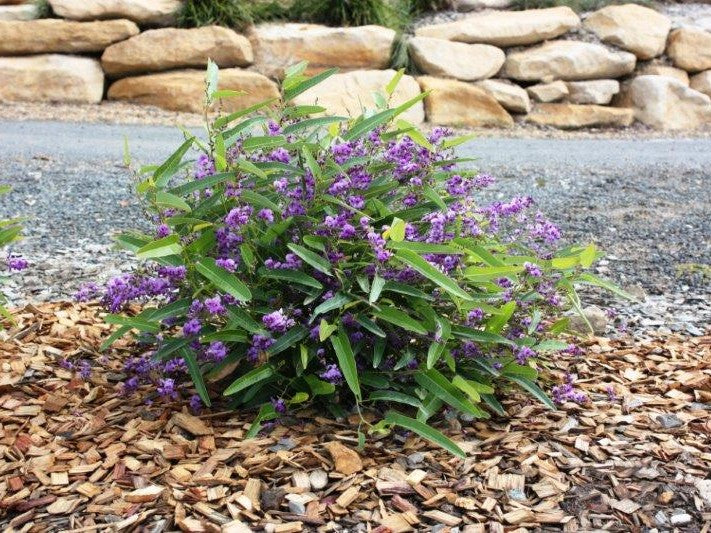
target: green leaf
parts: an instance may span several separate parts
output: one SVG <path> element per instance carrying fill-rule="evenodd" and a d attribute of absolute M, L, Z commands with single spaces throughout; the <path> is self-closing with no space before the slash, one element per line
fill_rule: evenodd
<path fill-rule="evenodd" d="M 324 274 L 331 275 L 331 263 L 326 259 L 302 246 L 290 242 L 287 246 L 290 250 L 307 263 Z"/>
<path fill-rule="evenodd" d="M 374 313 L 374 316 L 380 319 L 384 320 L 409 331 L 422 335 L 426 335 L 428 331 L 422 324 L 414 319 L 404 312 L 396 308 L 384 306 L 379 310 Z"/>
<path fill-rule="evenodd" d="M 384 338 L 386 337 L 386 333 L 373 321 L 369 318 L 363 315 L 357 315 L 356 320 L 359 324 L 372 333 L 379 337 Z"/>
<path fill-rule="evenodd" d="M 481 394 L 482 398 L 484 402 L 487 406 L 497 414 L 501 416 L 505 416 L 506 412 L 501 404 L 496 397 L 492 394 Z"/>
<path fill-rule="evenodd" d="M 330 339 L 338 360 L 339 366 L 348 385 L 359 403 L 361 400 L 361 394 L 357 368 L 354 355 L 346 332 L 340 328 L 338 335 L 331 336 Z"/>
<path fill-rule="evenodd" d="M 101 352 L 105 351 L 109 347 L 117 340 L 125 335 L 131 331 L 132 327 L 127 325 L 124 325 L 119 328 L 101 343 L 99 350 Z"/>
<path fill-rule="evenodd" d="M 136 251 L 136 254 L 139 259 L 147 259 L 164 257 L 172 255 L 179 255 L 183 249 L 179 241 L 179 236 L 174 234 L 161 239 L 156 240 L 144 245 Z"/>
<path fill-rule="evenodd" d="M 474 139 L 477 137 L 477 134 L 468 134 L 460 136 L 453 138 L 444 140 L 442 143 L 442 148 L 452 148 Z"/>
<path fill-rule="evenodd" d="M 245 151 L 265 150 L 283 146 L 287 144 L 286 136 L 280 135 L 275 135 L 273 136 L 255 136 L 246 138 L 243 143 L 242 146 Z"/>
<path fill-rule="evenodd" d="M 415 380 L 427 391 L 435 394 L 442 400 L 459 411 L 469 414 L 478 418 L 488 418 L 487 413 L 467 399 L 463 397 L 459 391 L 439 372 L 435 369 L 428 369 L 430 370 L 417 372 L 414 376 Z"/>
<path fill-rule="evenodd" d="M 347 141 L 355 139 L 373 130 L 383 124 L 387 122 L 395 116 L 397 110 L 389 109 L 375 114 L 370 117 L 357 122 L 343 135 L 343 139 Z"/>
<path fill-rule="evenodd" d="M 335 385 L 325 381 L 319 379 L 313 375 L 305 375 L 304 378 L 308 385 L 311 391 L 314 396 L 321 395 L 329 395 L 335 392 Z"/>
<path fill-rule="evenodd" d="M 245 116 L 254 112 L 264 107 L 269 105 L 277 100 L 277 98 L 271 98 L 273 99 L 266 100 L 248 107 L 234 112 L 226 116 L 220 117 L 216 119 L 214 124 L 215 128 L 220 128 L 233 121 L 240 117 Z"/>
<path fill-rule="evenodd" d="M 513 347 L 517 347 L 516 343 L 498 334 L 492 332 L 476 330 L 465 326 L 453 326 L 452 330 L 454 335 L 458 337 L 485 343 L 505 344 Z"/>
<path fill-rule="evenodd" d="M 229 396 L 241 391 L 274 375 L 274 369 L 271 365 L 267 364 L 255 368 L 240 377 L 227 387 L 223 393 L 224 396 Z"/>
<path fill-rule="evenodd" d="M 203 402 L 207 407 L 211 406 L 210 398 L 201 372 L 199 366 L 192 349 L 186 348 L 182 348 L 179 353 L 185 361 L 194 385 L 198 394 Z"/>
<path fill-rule="evenodd" d="M 217 133 L 214 137 L 214 153 L 215 167 L 218 172 L 223 172 L 227 166 L 225 141 L 224 137 L 221 133 Z"/>
<path fill-rule="evenodd" d="M 396 217 L 395 217 L 392 222 L 389 229 L 385 233 L 385 237 L 390 239 L 396 242 L 401 242 L 404 240 L 405 234 L 406 225 L 404 221 Z"/>
<path fill-rule="evenodd" d="M 348 117 L 338 116 L 325 116 L 323 117 L 318 117 L 307 119 L 301 121 L 287 126 L 282 130 L 285 135 L 288 135 L 304 129 L 319 127 L 333 123 L 348 121 Z"/>
<path fill-rule="evenodd" d="M 203 342 L 220 341 L 228 342 L 245 343 L 249 340 L 244 331 L 240 330 L 232 330 L 228 329 L 218 331 L 204 335 L 200 338 Z"/>
<path fill-rule="evenodd" d="M 147 320 L 138 316 L 134 317 L 129 317 L 121 315 L 109 314 L 104 319 L 105 322 L 122 326 L 126 326 L 133 329 L 150 333 L 158 333 L 160 330 L 160 325 L 153 321 Z"/>
<path fill-rule="evenodd" d="M 171 193 L 160 190 L 156 192 L 156 204 L 160 207 L 166 207 L 173 208 L 184 211 L 188 212 L 192 211 L 190 207 L 182 198 Z"/>
<path fill-rule="evenodd" d="M 385 390 L 378 390 L 371 393 L 368 398 L 371 401 L 378 401 L 402 403 L 417 408 L 423 407 L 421 401 L 417 398 L 397 391 Z"/>
<path fill-rule="evenodd" d="M 165 162 L 156 169 L 153 175 L 153 180 L 157 188 L 164 188 L 168 181 L 176 171 L 182 159 L 193 143 L 195 137 L 189 137 Z"/>
<path fill-rule="evenodd" d="M 506 376 L 507 379 L 516 383 L 526 390 L 547 407 L 551 410 L 556 410 L 556 406 L 539 386 L 534 382 L 524 377 L 516 376 Z"/>
<path fill-rule="evenodd" d="M 384 286 L 383 290 L 414 297 L 423 300 L 433 300 L 434 298 L 429 294 L 425 293 L 422 291 L 406 284 L 398 282 L 387 281 Z"/>
<path fill-rule="evenodd" d="M 637 298 L 618 287 L 618 286 L 595 275 L 590 273 L 581 273 L 575 281 L 581 283 L 597 286 L 605 289 L 623 298 L 633 301 L 637 301 Z"/>
<path fill-rule="evenodd" d="M 388 96 L 392 96 L 397 86 L 405 73 L 405 68 L 400 68 L 393 77 L 388 83 L 385 88 L 385 91 Z"/>
<path fill-rule="evenodd" d="M 294 99 L 295 97 L 313 87 L 334 74 L 338 72 L 338 68 L 331 68 L 302 81 L 294 86 L 284 90 L 284 101 L 288 102 Z"/>
<path fill-rule="evenodd" d="M 478 391 L 470 382 L 459 375 L 455 375 L 452 380 L 452 384 L 466 394 L 472 401 L 477 403 L 481 401 L 481 397 Z"/>
<path fill-rule="evenodd" d="M 338 326 L 330 324 L 324 319 L 322 319 L 319 326 L 319 341 L 323 342 L 329 338 L 332 334 L 338 330 Z"/>
<path fill-rule="evenodd" d="M 249 428 L 244 438 L 249 439 L 254 438 L 258 434 L 262 427 L 262 422 L 275 419 L 279 416 L 274 407 L 271 403 L 266 403 L 261 406 L 259 411 Z"/>
<path fill-rule="evenodd" d="M 439 360 L 441 356 L 444 352 L 446 345 L 442 343 L 434 341 L 430 345 L 428 350 L 427 357 L 426 365 L 428 369 L 433 368 Z"/>
<path fill-rule="evenodd" d="M 218 66 L 215 62 L 210 59 L 208 59 L 207 71 L 206 76 L 206 90 L 208 98 L 208 101 L 212 99 L 214 94 L 218 89 L 219 70 Z"/>
<path fill-rule="evenodd" d="M 486 324 L 486 330 L 495 333 L 500 333 L 506 324 L 507 324 L 517 307 L 515 301 L 510 301 L 503 305 L 500 309 L 498 313 L 492 315 L 488 320 Z"/>
<path fill-rule="evenodd" d="M 266 197 L 252 190 L 248 189 L 242 189 L 240 192 L 240 198 L 244 200 L 253 206 L 258 207 L 262 207 L 270 209 L 277 213 L 281 211 L 278 205 Z"/>
<path fill-rule="evenodd" d="M 316 289 L 323 289 L 323 285 L 317 280 L 309 275 L 297 270 L 285 269 L 274 269 L 260 268 L 258 271 L 261 277 L 265 278 L 278 279 L 300 284 L 301 285 L 312 287 Z"/>
<path fill-rule="evenodd" d="M 441 447 L 448 451 L 454 455 L 463 459 L 466 458 L 465 452 L 451 440 L 439 431 L 420 421 L 406 416 L 391 410 L 386 413 L 385 420 L 388 424 L 398 426 L 411 431 Z"/>
<path fill-rule="evenodd" d="M 308 329 L 301 325 L 297 325 L 278 338 L 266 351 L 272 356 L 282 352 L 292 347 L 306 337 L 309 333 Z"/>
<path fill-rule="evenodd" d="M 416 253 L 433 254 L 461 255 L 466 253 L 455 247 L 449 245 L 443 244 L 409 241 L 404 241 L 402 242 L 392 242 L 388 243 L 388 248 L 396 250 L 409 250 Z"/>
<path fill-rule="evenodd" d="M 371 289 L 369 295 L 369 302 L 374 303 L 378 300 L 386 282 L 387 281 L 376 274 L 376 273 L 371 285 Z"/>
<path fill-rule="evenodd" d="M 339 292 L 332 297 L 318 305 L 314 310 L 311 316 L 311 321 L 321 314 L 324 314 L 332 310 L 337 309 L 350 302 L 352 298 L 347 294 Z"/>
<path fill-rule="evenodd" d="M 205 257 L 195 265 L 198 272 L 203 276 L 210 281 L 219 289 L 226 292 L 241 301 L 248 301 L 252 298 L 252 294 L 247 286 L 233 274 L 217 266 L 213 258 Z"/>
<path fill-rule="evenodd" d="M 439 270 L 417 254 L 409 250 L 398 250 L 395 255 L 399 260 L 408 265 L 421 274 L 454 296 L 467 300 L 474 300 L 471 296 L 463 290 L 450 278 L 445 275 Z"/>

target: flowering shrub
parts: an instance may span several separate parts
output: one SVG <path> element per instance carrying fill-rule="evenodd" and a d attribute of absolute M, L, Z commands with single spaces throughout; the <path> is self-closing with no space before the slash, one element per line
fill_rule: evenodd
<path fill-rule="evenodd" d="M 0 249 L 4 248 L 11 243 L 19 238 L 22 231 L 21 219 L 15 218 L 14 219 L 0 220 Z M 24 258 L 8 254 L 4 261 L 4 266 L 7 271 L 21 271 L 28 267 L 28 263 Z M 11 317 L 8 311 L 5 307 L 6 299 L 0 291 L 0 316 L 10 319 Z M 4 185 L 0 187 L 0 195 L 6 194 L 10 191 L 10 187 Z M 0 322 L 0 330 L 3 326 Z"/>
<path fill-rule="evenodd" d="M 128 393 L 144 382 L 154 383 L 158 394 L 173 400 L 193 386 L 192 408 L 210 404 L 210 391 L 221 387 L 233 407 L 260 409 L 249 435 L 255 434 L 261 423 L 303 403 L 320 403 L 338 415 L 347 407 L 402 405 L 407 414 L 391 409 L 372 430 L 384 430 L 397 425 L 413 430 L 460 455 L 462 450 L 426 423 L 445 406 L 480 419 L 503 411 L 496 395 L 518 385 L 553 409 L 554 405 L 536 382 L 548 359 L 577 349 L 557 339 L 566 328 L 565 310 L 581 308 L 574 283 L 606 284 L 584 271 L 598 255 L 594 245 L 559 247 L 560 232 L 526 196 L 482 206 L 477 201 L 477 192 L 492 183 L 492 177 L 462 168 L 453 148 L 467 140 L 440 128 L 426 136 L 399 116 L 425 95 L 391 109 L 386 106 L 401 73 L 376 98 L 380 108 L 353 119 L 319 114 L 323 108 L 291 105 L 289 101 L 333 72 L 305 78 L 303 64 L 293 67 L 283 83 L 283 103 L 273 110 L 271 101 L 217 119 L 209 125 L 206 143 L 191 135 L 162 165 L 148 169 L 136 187 L 156 223 L 153 236 L 134 232 L 120 236 L 119 242 L 146 262 L 140 270 L 113 279 L 102 289 L 92 284 L 81 289 L 79 299 L 99 297 L 111 313 L 106 320 L 120 326 L 106 344 L 135 329 L 149 352 L 126 363 Z M 217 67 L 209 65 L 206 97 L 208 106 L 234 94 L 217 90 Z M 136 317 L 122 312 L 131 301 L 147 303 Z M 562 399 L 576 399 L 570 382 L 555 392 Z M 193 146 L 201 153 L 195 161 L 182 161 Z"/>

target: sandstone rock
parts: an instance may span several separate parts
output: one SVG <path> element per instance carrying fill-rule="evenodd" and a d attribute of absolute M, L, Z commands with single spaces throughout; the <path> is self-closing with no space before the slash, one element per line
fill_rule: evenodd
<path fill-rule="evenodd" d="M 536 47 L 509 54 L 502 70 L 504 76 L 520 80 L 536 81 L 550 79 L 573 80 L 582 80 L 600 78 L 615 78 L 629 73 L 634 70 L 636 59 L 633 54 L 626 52 L 616 52 L 598 44 L 575 41 L 560 40 L 549 42 Z"/>
<path fill-rule="evenodd" d="M 490 79 L 477 82 L 474 84 L 483 89 L 491 95 L 503 107 L 510 112 L 523 113 L 528 113 L 531 108 L 530 100 L 526 90 L 507 80 Z"/>
<path fill-rule="evenodd" d="M 597 104 L 602 105 L 609 104 L 614 96 L 620 91 L 620 83 L 616 80 L 607 79 L 609 80 L 596 80 L 572 82 L 567 82 L 567 87 L 569 92 L 568 99 L 569 102 L 580 104 Z"/>
<path fill-rule="evenodd" d="M 36 19 L 38 13 L 36 4 L 23 4 L 19 5 L 0 6 L 0 21 L 22 21 Z"/>
<path fill-rule="evenodd" d="M 127 40 L 108 47 L 102 55 L 102 66 L 108 75 L 122 75 L 189 67 L 199 67 L 207 65 L 208 59 L 212 59 L 221 67 L 247 66 L 253 61 L 251 45 L 247 38 L 227 28 L 216 26 L 208 26 L 194 29 L 179 29 L 169 28 L 149 30 Z"/>
<path fill-rule="evenodd" d="M 526 89 L 531 98 L 535 101 L 540 102 L 552 102 L 563 99 L 564 97 L 568 95 L 568 87 L 565 82 L 559 80 L 552 82 L 543 84 L 539 84 L 531 86 Z"/>
<path fill-rule="evenodd" d="M 0 57 L 0 102 L 9 101 L 31 101 L 85 103 L 98 103 L 102 100 L 104 85 L 104 75 L 99 62 L 92 58 L 58 55 L 37 55 L 25 57 Z"/>
<path fill-rule="evenodd" d="M 683 28 L 672 31 L 669 37 L 667 48 L 667 54 L 672 60 L 675 66 L 682 68 L 687 71 L 694 72 L 711 69 L 711 32 L 704 31 L 690 28 Z"/>
<path fill-rule="evenodd" d="M 146 25 L 169 25 L 175 22 L 175 15 L 182 5 L 182 0 L 48 0 L 55 14 L 63 18 L 75 20 L 92 20 L 101 19 L 124 18 Z"/>
<path fill-rule="evenodd" d="M 310 70 L 321 70 L 327 67 L 339 67 L 346 70 L 365 69 L 384 69 L 389 66 L 390 54 L 396 33 L 390 29 L 374 25 L 344 28 L 336 28 L 310 24 L 289 23 L 287 24 L 264 24 L 256 26 L 252 31 L 250 36 L 255 56 L 255 66 L 258 71 L 270 77 L 281 78 L 285 68 L 303 60 L 308 60 Z"/>
<path fill-rule="evenodd" d="M 205 70 L 180 70 L 127 78 L 114 82 L 109 89 L 108 98 L 112 100 L 121 100 L 153 105 L 166 109 L 178 111 L 198 112 L 202 111 L 205 87 Z M 227 99 L 222 102 L 222 109 L 229 112 L 245 108 L 267 99 L 279 97 L 279 90 L 272 81 L 258 73 L 237 69 L 222 69 L 220 73 L 219 88 L 246 91 L 245 95 Z"/>
<path fill-rule="evenodd" d="M 652 9 L 634 4 L 627 4 L 623 5 L 611 5 L 594 12 L 587 17 L 583 24 L 585 28 L 595 33 L 603 42 L 617 46 L 633 53 L 640 59 L 649 59 L 661 55 L 664 51 L 668 34 L 671 27 L 671 20 L 664 15 Z"/>
<path fill-rule="evenodd" d="M 664 64 L 651 62 L 639 67 L 637 74 L 640 75 L 657 75 L 670 77 L 680 81 L 687 86 L 689 85 L 689 78 L 688 74 L 685 70 Z"/>
<path fill-rule="evenodd" d="M 707 70 L 696 75 L 691 78 L 690 83 L 690 87 L 695 90 L 705 94 L 711 97 L 711 70 Z"/>
<path fill-rule="evenodd" d="M 481 10 L 486 9 L 505 9 L 509 8 L 512 2 L 511 0 L 453 0 L 453 6 L 457 11 L 464 12 Z"/>
<path fill-rule="evenodd" d="M 662 76 L 645 75 L 636 77 L 625 87 L 624 96 L 619 102 L 634 109 L 636 119 L 654 129 L 665 130 L 694 129 L 711 122 L 711 99 L 707 95 L 686 86 L 678 80 Z"/>
<path fill-rule="evenodd" d="M 510 46 L 527 45 L 539 42 L 559 36 L 580 25 L 580 18 L 568 7 L 555 7 L 551 8 L 521 11 L 496 11 L 477 14 L 452 22 L 421 27 L 416 30 L 416 36 L 431 37 L 471 43 L 481 43 L 499 46 Z"/>
<path fill-rule="evenodd" d="M 594 105 L 584 105 L 564 103 L 556 103 L 554 104 L 539 104 L 534 107 L 533 111 L 526 116 L 526 120 L 531 123 L 565 129 L 573 129 L 587 127 L 619 127 L 628 126 L 634 121 L 634 113 L 631 109 L 610 107 Z"/>
<path fill-rule="evenodd" d="M 409 50 L 413 61 L 419 70 L 427 74 L 453 78 L 470 81 L 490 78 L 498 72 L 505 60 L 505 53 L 500 49 L 491 45 L 481 44 L 469 44 L 427 37 L 413 37 L 409 42 Z"/>
<path fill-rule="evenodd" d="M 294 103 L 300 105 L 311 105 L 316 104 L 326 108 L 327 112 L 337 115 L 345 115 L 353 117 L 360 115 L 364 108 L 369 109 L 375 109 L 374 92 L 383 92 L 384 88 L 395 74 L 395 70 L 361 70 L 337 74 L 331 76 L 321 83 L 298 96 L 294 99 Z M 420 87 L 413 77 L 405 75 L 400 81 L 391 100 L 391 105 L 396 106 L 403 103 L 420 94 Z M 423 102 L 419 102 L 400 116 L 404 119 L 414 123 L 421 123 L 424 119 Z"/>
<path fill-rule="evenodd" d="M 468 83 L 448 79 L 424 76 L 417 78 L 423 90 L 432 92 L 425 99 L 425 111 L 428 121 L 434 124 L 454 126 L 482 126 L 509 127 L 513 125 L 513 119 L 497 101 L 487 91 Z"/>
<path fill-rule="evenodd" d="M 78 22 L 55 19 L 40 19 L 42 20 L 0 22 L 0 55 L 18 55 L 54 52 L 72 53 L 83 52 L 98 52 L 115 42 L 123 40 L 140 33 L 136 24 L 128 20 L 121 20 L 86 22 Z"/>

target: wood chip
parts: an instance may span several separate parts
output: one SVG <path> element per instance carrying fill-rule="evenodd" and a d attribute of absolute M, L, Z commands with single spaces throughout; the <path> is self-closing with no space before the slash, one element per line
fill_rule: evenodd
<path fill-rule="evenodd" d="M 155 485 L 145 487 L 135 490 L 124 495 L 124 499 L 128 502 L 143 503 L 155 501 L 162 494 L 165 489 L 162 487 Z"/>
<path fill-rule="evenodd" d="M 334 461 L 336 471 L 346 475 L 350 475 L 360 471 L 364 468 L 360 457 L 356 451 L 348 447 L 337 441 L 329 441 L 325 446 Z"/>

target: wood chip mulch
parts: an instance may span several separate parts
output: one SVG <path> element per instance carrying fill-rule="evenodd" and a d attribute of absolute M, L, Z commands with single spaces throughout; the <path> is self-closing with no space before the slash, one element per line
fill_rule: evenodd
<path fill-rule="evenodd" d="M 109 333 L 96 308 L 56 302 L 18 310 L 17 323 L 0 334 L 0 525 L 7 531 L 148 531 L 233 532 L 363 531 L 386 532 L 425 531 L 495 532 L 552 531 L 711 531 L 711 336 L 688 338 L 673 336 L 615 340 L 591 339 L 584 357 L 556 360 L 554 373 L 576 372 L 590 401 L 582 406 L 567 404 L 552 413 L 515 391 L 504 403 L 510 417 L 469 422 L 453 419 L 444 429 L 469 455 L 461 461 L 416 436 L 402 433 L 370 438 L 359 452 L 354 420 L 328 420 L 313 412 L 287 417 L 249 441 L 243 439 L 253 414 L 214 410 L 195 417 L 179 404 L 145 403 L 146 395 L 122 397 L 117 381 L 122 362 L 134 348 L 127 343 L 109 351 L 101 362 L 96 348 Z M 96 364 L 88 381 L 59 366 L 60 358 L 90 358 Z"/>

